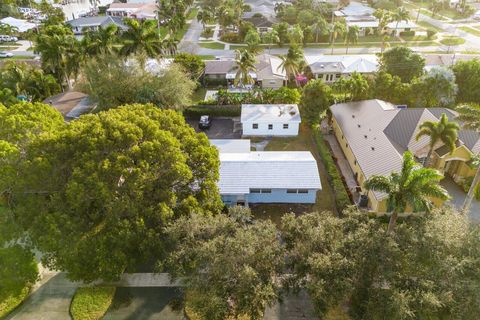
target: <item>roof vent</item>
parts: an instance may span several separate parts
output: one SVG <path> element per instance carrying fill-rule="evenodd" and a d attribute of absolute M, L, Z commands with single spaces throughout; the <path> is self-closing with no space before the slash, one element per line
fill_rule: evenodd
<path fill-rule="evenodd" d="M 324 67 L 323 63 L 322 65 L 321 63 L 320 68 L 322 68 L 323 70 Z"/>
<path fill-rule="evenodd" d="M 352 114 L 352 118 L 355 118 L 355 116 L 356 115 Z"/>
<path fill-rule="evenodd" d="M 361 128 L 361 126 L 362 125 L 358 124 L 358 128 Z"/>
<path fill-rule="evenodd" d="M 369 137 L 366 135 L 364 135 L 364 138 L 367 139 Z"/>
<path fill-rule="evenodd" d="M 375 147 L 371 147 L 371 150 L 374 151 L 375 151 Z"/>

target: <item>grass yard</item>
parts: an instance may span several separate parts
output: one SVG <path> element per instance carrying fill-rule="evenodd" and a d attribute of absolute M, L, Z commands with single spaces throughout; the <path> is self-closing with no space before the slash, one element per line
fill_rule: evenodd
<path fill-rule="evenodd" d="M 72 300 L 70 307 L 70 312 L 74 320 L 93 320 L 102 319 L 112 302 L 116 289 L 115 287 L 81 287 L 83 288 L 78 288 Z"/>
<path fill-rule="evenodd" d="M 480 37 L 480 30 L 470 27 L 466 26 L 463 26 L 459 27 L 459 29 L 466 32 Z"/>
<path fill-rule="evenodd" d="M 243 45 L 233 44 L 235 45 L 230 45 L 230 48 L 231 50 L 244 49 L 248 46 L 247 45 Z"/>
<path fill-rule="evenodd" d="M 305 125 L 301 125 L 299 135 L 296 137 L 283 138 L 285 137 L 273 137 L 264 150 L 269 151 L 311 151 L 317 162 L 322 186 L 322 190 L 317 193 L 316 204 L 312 205 L 298 204 L 265 204 L 251 205 L 252 212 L 257 219 L 269 219 L 278 225 L 284 213 L 293 212 L 299 214 L 306 212 L 319 211 L 334 211 L 335 205 L 333 192 L 328 182 L 327 173 L 319 155 L 312 134 L 311 129 Z"/>
<path fill-rule="evenodd" d="M 449 36 L 451 37 L 445 37 L 444 39 L 440 40 L 441 43 L 445 45 L 452 46 L 460 45 L 464 43 L 465 43 L 465 39 L 459 37 L 453 36 Z"/>
<path fill-rule="evenodd" d="M 214 60 L 215 58 L 215 56 L 213 55 L 198 55 L 198 57 L 202 60 Z"/>
<path fill-rule="evenodd" d="M 426 29 L 429 29 L 434 30 L 438 32 L 443 32 L 443 29 L 440 28 L 426 21 L 419 21 L 416 23 Z"/>
<path fill-rule="evenodd" d="M 213 49 L 223 50 L 225 48 L 224 44 L 216 42 L 201 42 L 199 43 L 200 47 L 204 48 Z"/>
<path fill-rule="evenodd" d="M 29 288 L 24 288 L 20 294 L 16 296 L 10 296 L 6 299 L 2 301 L 0 301 L 0 319 L 2 319 L 11 312 L 25 300 L 29 293 Z"/>
<path fill-rule="evenodd" d="M 207 90 L 206 88 L 200 87 L 194 92 L 191 99 L 194 104 L 198 103 L 199 102 L 204 100 Z"/>

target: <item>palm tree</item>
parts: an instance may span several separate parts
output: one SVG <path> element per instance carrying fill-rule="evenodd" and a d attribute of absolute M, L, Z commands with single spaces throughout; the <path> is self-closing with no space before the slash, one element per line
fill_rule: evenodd
<path fill-rule="evenodd" d="M 407 11 L 404 7 L 400 7 L 393 13 L 392 17 L 395 22 L 396 20 L 395 35 L 398 35 L 398 26 L 401 21 L 403 21 L 408 22 L 410 17 L 409 14 L 408 9 Z"/>
<path fill-rule="evenodd" d="M 123 45 L 121 49 L 122 55 L 127 56 L 131 54 L 144 53 L 149 57 L 156 57 L 161 55 L 163 49 L 162 42 L 157 33 L 155 20 L 148 20 L 140 21 L 126 18 L 125 23 L 129 28 L 122 34 Z"/>
<path fill-rule="evenodd" d="M 162 41 L 162 47 L 164 48 L 164 52 L 170 55 L 175 55 L 177 52 L 178 41 L 175 38 L 175 37 L 170 36 Z"/>
<path fill-rule="evenodd" d="M 319 35 L 324 35 L 328 34 L 328 24 L 324 18 L 323 17 L 319 17 L 313 26 L 313 31 L 315 34 L 315 42 L 319 43 L 318 42 L 319 38 Z"/>
<path fill-rule="evenodd" d="M 286 55 L 281 55 L 280 57 L 282 61 L 280 67 L 287 73 L 287 78 L 289 81 L 292 77 L 296 77 L 300 72 L 300 67 L 303 60 L 303 54 L 301 48 L 296 45 L 291 45 Z"/>
<path fill-rule="evenodd" d="M 118 28 L 115 24 L 111 24 L 105 27 L 100 26 L 97 31 L 88 31 L 85 35 L 81 42 L 81 44 L 86 55 L 91 56 L 95 56 L 99 54 L 113 54 L 115 47 L 116 42 L 117 44 L 117 36 Z"/>
<path fill-rule="evenodd" d="M 394 230 L 399 213 L 404 212 L 409 205 L 413 210 L 421 210 L 430 211 L 432 205 L 431 198 L 437 198 L 446 201 L 449 197 L 448 193 L 439 183 L 444 176 L 438 170 L 422 167 L 416 163 L 411 152 L 406 151 L 403 156 L 403 162 L 401 171 L 392 173 L 388 176 L 372 176 L 365 182 L 364 186 L 368 190 L 386 193 L 388 195 L 387 202 L 388 209 L 391 213 L 387 234 L 391 234 Z"/>
<path fill-rule="evenodd" d="M 457 106 L 456 110 L 460 115 L 456 118 L 462 122 L 463 128 L 469 130 L 473 130 L 480 133 L 480 105 L 472 104 L 465 105 Z M 477 165 L 477 170 L 474 178 L 472 183 L 470 187 L 466 198 L 463 205 L 463 211 L 468 212 L 471 206 L 474 196 L 476 188 L 480 183 L 480 166 L 478 163 L 474 163 Z"/>
<path fill-rule="evenodd" d="M 206 28 L 206 25 L 212 21 L 213 17 L 213 13 L 208 10 L 204 9 L 200 11 L 199 11 L 197 15 L 197 20 L 202 24 L 204 32 Z"/>
<path fill-rule="evenodd" d="M 359 27 L 354 25 L 355 26 L 350 26 L 346 35 L 346 54 L 348 54 L 349 44 L 356 44 L 358 41 L 359 31 Z"/>
<path fill-rule="evenodd" d="M 443 142 L 449 149 L 451 153 L 456 149 L 455 143 L 458 139 L 458 135 L 459 125 L 455 122 L 450 122 L 447 116 L 444 112 L 441 116 L 440 121 L 437 122 L 427 121 L 421 124 L 419 128 L 420 130 L 416 137 L 417 142 L 422 136 L 428 136 L 430 139 L 430 146 L 429 151 L 424 163 L 424 167 L 428 167 L 433 154 L 434 149 L 439 141 Z"/>
<path fill-rule="evenodd" d="M 335 41 L 336 40 L 338 36 L 342 36 L 345 34 L 346 30 L 346 25 L 344 21 L 338 21 L 333 25 L 332 34 L 332 45 L 331 54 L 333 54 L 334 47 Z"/>
<path fill-rule="evenodd" d="M 235 59 L 237 72 L 236 73 L 234 83 L 236 85 L 244 86 L 250 84 L 254 84 L 255 80 L 252 78 L 251 73 L 256 71 L 255 65 L 256 61 L 255 57 L 250 51 L 243 49 L 239 49 L 241 50 L 236 50 L 236 55 Z"/>

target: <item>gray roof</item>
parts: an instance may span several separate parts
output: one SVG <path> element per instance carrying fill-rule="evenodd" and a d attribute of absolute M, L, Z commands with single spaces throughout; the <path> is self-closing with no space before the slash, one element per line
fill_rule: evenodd
<path fill-rule="evenodd" d="M 274 151 L 265 151 L 267 152 L 229 153 L 220 152 L 220 175 L 218 186 L 222 195 L 227 194 L 248 194 L 252 188 L 281 189 L 321 189 L 321 183 L 316 160 L 309 151 L 288 151 L 284 152 Z"/>
<path fill-rule="evenodd" d="M 204 72 L 206 75 L 211 74 L 226 74 L 233 70 L 235 66 L 236 65 L 234 60 L 208 60 L 206 61 L 205 62 L 205 70 Z"/>
<path fill-rule="evenodd" d="M 402 155 L 405 151 L 410 150 L 418 157 L 424 157 L 428 151 L 429 139 L 424 137 L 417 141 L 416 136 L 419 125 L 425 121 L 438 121 L 442 113 L 446 113 L 450 120 L 454 120 L 456 116 L 455 112 L 449 109 L 441 108 L 398 109 L 395 105 L 379 100 L 367 100 L 355 102 L 337 104 L 330 107 L 332 113 L 340 127 L 348 144 L 367 179 L 373 175 L 388 175 L 393 172 L 397 172 L 401 169 Z M 474 153 L 480 152 L 480 134 L 469 130 L 459 130 L 459 144 L 463 144 Z M 446 155 L 440 145 L 436 148 L 440 152 L 440 156 Z M 382 199 L 385 195 L 381 193 L 374 193 L 377 199 Z"/>
<path fill-rule="evenodd" d="M 67 21 L 66 23 L 75 28 L 76 27 L 80 28 L 87 27 L 100 26 L 104 27 L 113 24 L 117 25 L 120 28 L 124 30 L 128 27 L 125 25 L 120 17 L 102 16 L 93 16 L 91 17 L 83 17 Z"/>

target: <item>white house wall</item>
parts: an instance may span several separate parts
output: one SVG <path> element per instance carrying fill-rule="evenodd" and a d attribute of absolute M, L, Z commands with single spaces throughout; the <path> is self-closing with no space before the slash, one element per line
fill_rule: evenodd
<path fill-rule="evenodd" d="M 292 122 L 281 123 L 277 122 L 267 123 L 258 123 L 258 129 L 253 129 L 254 122 L 242 122 L 243 131 L 243 135 L 248 136 L 297 136 L 299 129 L 299 123 L 297 122 L 292 123 Z M 288 129 L 283 128 L 284 124 L 288 124 Z M 272 125 L 272 129 L 269 129 L 269 125 Z"/>

